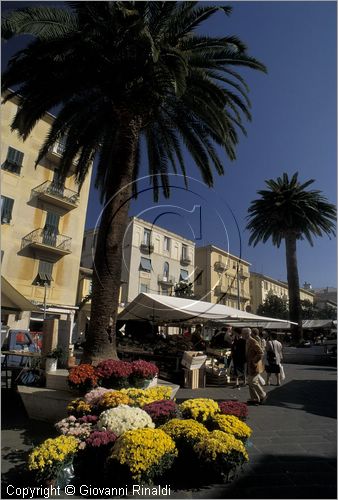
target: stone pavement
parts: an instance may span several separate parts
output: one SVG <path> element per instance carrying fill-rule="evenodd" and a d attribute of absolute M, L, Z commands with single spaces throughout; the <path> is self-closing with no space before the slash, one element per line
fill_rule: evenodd
<path fill-rule="evenodd" d="M 285 365 L 286 379 L 281 387 L 271 386 L 267 387 L 268 399 L 264 405 L 249 407 L 248 425 L 252 427 L 253 433 L 249 449 L 250 460 L 237 480 L 229 485 L 214 485 L 197 489 L 172 491 L 170 498 L 210 498 L 275 499 L 279 498 L 290 499 L 337 498 L 336 443 L 336 367 L 327 366 Z M 6 484 L 25 484 L 25 475 L 23 465 L 26 454 L 29 449 L 51 435 L 52 429 L 49 425 L 28 420 L 15 394 L 9 395 L 5 393 L 2 399 L 2 498 L 10 498 L 6 493 Z M 180 389 L 177 394 L 178 401 L 192 397 L 206 397 L 218 400 L 229 399 L 247 400 L 249 396 L 247 387 L 236 389 L 229 387 L 208 387 L 196 390 Z"/>

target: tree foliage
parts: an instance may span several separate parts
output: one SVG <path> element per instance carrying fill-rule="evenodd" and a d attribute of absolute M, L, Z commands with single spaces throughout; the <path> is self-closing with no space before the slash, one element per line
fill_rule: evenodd
<path fill-rule="evenodd" d="M 269 294 L 266 298 L 264 302 L 258 306 L 257 310 L 257 314 L 261 316 L 274 318 L 279 319 L 288 319 L 289 313 L 287 302 L 281 298 L 273 294 Z"/>

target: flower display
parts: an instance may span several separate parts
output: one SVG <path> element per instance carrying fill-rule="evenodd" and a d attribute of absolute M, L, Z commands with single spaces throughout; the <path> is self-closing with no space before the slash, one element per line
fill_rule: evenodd
<path fill-rule="evenodd" d="M 86 440 L 86 444 L 88 447 L 97 448 L 103 447 L 111 445 L 116 441 L 117 437 L 113 432 L 105 430 L 94 430 Z"/>
<path fill-rule="evenodd" d="M 91 413 L 92 409 L 91 405 L 90 405 L 85 401 L 81 398 L 77 398 L 73 400 L 67 405 L 67 409 L 68 415 L 72 415 L 78 417 Z"/>
<path fill-rule="evenodd" d="M 118 407 L 107 410 L 101 413 L 99 420 L 97 425 L 98 429 L 108 430 L 119 436 L 128 430 L 148 427 L 149 428 L 154 428 L 155 426 L 150 417 L 146 412 L 141 409 L 122 404 Z"/>
<path fill-rule="evenodd" d="M 179 405 L 179 408 L 182 413 L 183 418 L 191 418 L 200 422 L 204 422 L 220 412 L 220 410 L 217 402 L 211 399 L 201 398 L 197 398 L 195 399 L 190 399 L 185 401 Z"/>
<path fill-rule="evenodd" d="M 81 391 L 85 392 L 92 388 L 96 387 L 98 383 L 98 377 L 95 369 L 92 365 L 86 364 L 81 364 L 70 369 L 68 377 L 68 383 L 71 388 L 75 388 Z"/>
<path fill-rule="evenodd" d="M 80 441 L 79 445 L 79 449 L 83 449 L 85 446 L 85 440 L 89 437 L 91 432 L 92 424 L 88 422 L 81 422 L 73 416 L 69 417 L 65 418 L 55 424 L 55 428 L 57 429 L 59 433 L 68 436 L 73 436 Z"/>
<path fill-rule="evenodd" d="M 102 387 L 98 387 L 94 389 L 85 394 L 84 398 L 86 402 L 92 406 L 93 406 L 97 405 L 103 395 L 104 394 L 109 391 L 109 389 Z"/>
<path fill-rule="evenodd" d="M 131 372 L 130 379 L 131 383 L 138 379 L 149 380 L 153 379 L 157 375 L 159 371 L 156 365 L 150 362 L 142 360 L 132 361 L 131 366 L 132 370 Z"/>
<path fill-rule="evenodd" d="M 153 403 L 151 402 L 162 400 L 169 400 L 171 396 L 172 390 L 170 387 L 164 386 L 157 386 L 152 388 L 142 389 L 131 388 L 127 389 L 122 389 L 121 391 L 129 396 L 136 406 L 142 407 L 146 404 Z"/>
<path fill-rule="evenodd" d="M 196 443 L 202 436 L 209 434 L 208 430 L 206 428 L 203 424 L 196 421 L 192 419 L 183 420 L 176 418 L 174 418 L 162 426 L 161 425 L 161 429 L 169 435 L 175 442 L 179 450 L 182 446 L 189 445 Z"/>
<path fill-rule="evenodd" d="M 74 436 L 68 436 L 62 435 L 52 439 L 48 439 L 34 449 L 28 456 L 28 469 L 37 473 L 38 480 L 56 478 L 58 473 L 64 464 L 70 461 L 78 450 L 79 442 Z"/>
<path fill-rule="evenodd" d="M 232 435 L 238 439 L 245 440 L 250 437 L 252 431 L 250 427 L 245 423 L 238 418 L 232 415 L 225 415 L 221 414 L 214 416 L 209 424 L 211 428 L 220 430 L 224 432 Z"/>
<path fill-rule="evenodd" d="M 109 391 L 105 393 L 104 393 L 99 401 L 98 406 L 99 410 L 103 410 L 111 408 L 114 408 L 122 404 L 127 405 L 131 405 L 132 401 L 127 394 L 123 393 L 120 391 Z"/>
<path fill-rule="evenodd" d="M 177 452 L 174 441 L 163 431 L 159 429 L 143 429 L 131 430 L 124 433 L 115 443 L 112 451 L 111 458 L 116 460 L 122 465 L 126 465 L 129 469 L 133 481 L 144 482 L 150 483 L 156 475 L 162 475 L 164 468 L 169 468 Z"/>
<path fill-rule="evenodd" d="M 227 415 L 233 415 L 239 418 L 244 420 L 247 416 L 248 412 L 248 408 L 246 403 L 235 401 L 224 401 L 218 403 L 219 407 L 221 413 Z"/>
<path fill-rule="evenodd" d="M 234 437 L 234 436 L 218 430 L 215 430 L 202 436 L 200 440 L 194 445 L 194 450 L 202 461 L 210 461 L 214 462 L 219 459 L 224 460 L 235 465 L 241 465 L 244 461 L 248 460 L 248 454 L 242 442 Z"/>
<path fill-rule="evenodd" d="M 175 402 L 171 400 L 159 400 L 161 401 L 156 401 L 146 404 L 141 408 L 148 413 L 152 419 L 156 426 L 162 425 L 168 421 L 176 416 L 177 410 L 177 406 Z"/>
<path fill-rule="evenodd" d="M 101 362 L 97 366 L 97 374 L 99 378 L 101 385 L 107 388 L 117 389 L 116 388 L 128 387 L 128 379 L 132 372 L 131 363 L 118 360 L 107 359 Z"/>

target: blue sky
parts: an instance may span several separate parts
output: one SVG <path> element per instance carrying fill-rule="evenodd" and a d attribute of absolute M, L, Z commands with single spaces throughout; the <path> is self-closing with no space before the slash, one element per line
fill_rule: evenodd
<path fill-rule="evenodd" d="M 264 273 L 278 279 L 286 280 L 285 251 L 283 245 L 279 250 L 268 243 L 249 248 L 245 219 L 251 200 L 255 199 L 257 190 L 264 188 L 264 179 L 275 178 L 285 172 L 292 174 L 298 170 L 300 180 L 316 179 L 313 188 L 321 190 L 331 202 L 336 203 L 336 148 L 337 125 L 336 117 L 337 103 L 336 2 L 309 1 L 301 2 L 250 2 L 226 2 L 234 7 L 230 19 L 218 14 L 203 25 L 203 32 L 212 35 L 236 34 L 247 44 L 249 53 L 263 62 L 268 68 L 268 75 L 248 70 L 240 70 L 250 87 L 253 121 L 247 124 L 248 137 L 240 137 L 236 162 L 224 161 L 225 173 L 223 177 L 215 177 L 215 186 L 210 191 L 200 183 L 200 177 L 192 161 L 188 160 L 188 175 L 196 179 L 188 181 L 191 192 L 183 192 L 181 179 L 172 179 L 172 195 L 169 201 L 161 198 L 158 206 L 153 205 L 151 190 L 141 193 L 137 201 L 132 203 L 131 214 L 150 220 L 159 217 L 157 223 L 192 239 L 196 238 L 196 245 L 212 243 L 241 256 L 252 264 L 251 270 Z M 298 243 L 298 256 L 300 283 L 309 282 L 315 287 L 336 286 L 336 239 L 316 238 L 313 248 L 306 241 Z M 93 227 L 100 212 L 97 190 L 91 187 L 86 227 Z M 3 47 L 4 62 L 17 46 L 17 41 L 11 41 Z M 147 175 L 146 157 L 142 159 L 142 174 Z M 145 178 L 139 185 L 147 190 L 149 183 Z M 10 3 L 2 2 L 3 11 Z M 200 213 L 202 226 L 198 225 Z M 21 4 L 10 2 L 11 6 Z"/>

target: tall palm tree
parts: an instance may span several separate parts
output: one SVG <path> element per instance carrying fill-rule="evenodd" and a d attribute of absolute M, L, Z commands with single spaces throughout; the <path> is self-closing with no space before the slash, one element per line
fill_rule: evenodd
<path fill-rule="evenodd" d="M 141 136 L 145 138 L 149 167 L 149 173 L 156 200 L 160 190 L 167 198 L 169 191 L 168 171 L 186 173 L 184 150 L 189 153 L 208 187 L 213 185 L 212 169 L 223 175 L 223 166 L 219 154 L 221 150 L 229 160 L 234 160 L 239 131 L 245 133 L 243 118 L 251 120 L 247 83 L 235 69 L 240 66 L 265 71 L 264 65 L 247 54 L 247 48 L 237 36 L 211 37 L 194 33 L 196 28 L 218 10 L 229 16 L 231 8 L 220 4 L 200 6 L 198 2 L 151 1 L 147 2 L 78 2 L 67 2 L 67 8 L 34 7 L 16 11 L 6 16 L 1 30 L 5 39 L 22 34 L 34 35 L 34 40 L 11 59 L 2 79 L 3 90 L 14 87 L 16 91 L 5 98 L 20 97 L 20 105 L 11 127 L 25 140 L 45 112 L 58 105 L 59 112 L 41 148 L 36 163 L 40 162 L 50 147 L 61 138 L 65 138 L 65 149 L 60 164 L 60 175 L 64 177 L 71 169 L 75 158 L 77 180 L 81 185 L 96 154 L 98 160 L 96 183 L 105 206 L 100 225 L 94 262 L 92 309 L 90 327 L 84 357 L 88 360 L 116 357 L 114 329 L 117 312 L 121 270 L 122 240 L 127 223 L 129 200 L 138 193 L 134 180 L 138 177 Z"/>
<path fill-rule="evenodd" d="M 312 236 L 335 235 L 336 208 L 317 190 L 307 190 L 305 189 L 315 181 L 312 179 L 302 184 L 298 180 L 298 171 L 289 179 L 288 174 L 284 173 L 282 177 L 278 177 L 276 181 L 271 179 L 265 182 L 269 189 L 258 191 L 260 198 L 250 203 L 247 228 L 251 233 L 249 244 L 256 246 L 259 241 L 264 243 L 271 238 L 273 244 L 279 247 L 282 241 L 285 240 L 287 275 L 289 298 L 289 310 L 290 320 L 298 324 L 291 326 L 295 340 L 301 341 L 303 336 L 302 327 L 302 311 L 300 297 L 299 281 L 296 246 L 298 240 L 306 238 L 313 247 Z"/>

